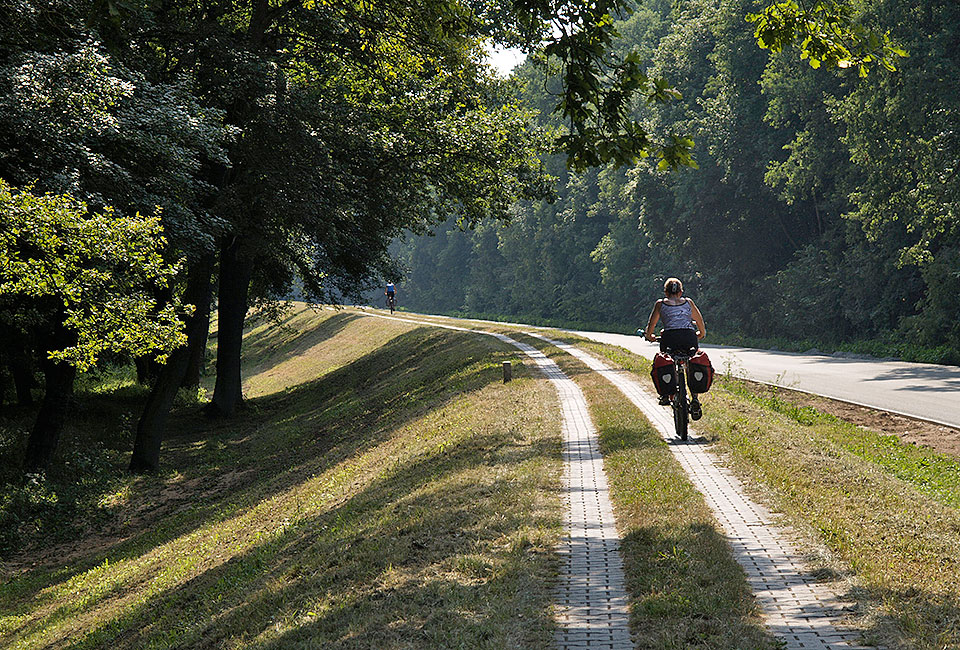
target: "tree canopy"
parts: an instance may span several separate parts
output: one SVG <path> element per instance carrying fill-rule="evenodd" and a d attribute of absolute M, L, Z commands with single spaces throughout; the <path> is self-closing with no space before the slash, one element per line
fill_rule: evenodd
<path fill-rule="evenodd" d="M 652 133 L 683 133 L 695 142 L 692 153 L 700 168 L 667 174 L 646 162 L 570 174 L 557 159 L 549 168 L 559 179 L 556 202 L 523 202 L 510 228 L 486 227 L 470 234 L 445 226 L 436 237 L 410 238 L 398 250 L 411 269 L 409 282 L 400 288 L 405 305 L 417 309 L 626 325 L 645 318 L 665 276 L 681 276 L 715 331 L 762 338 L 807 339 L 828 345 L 873 338 L 911 342 L 941 349 L 929 358 L 957 361 L 957 254 L 960 244 L 956 215 L 958 142 L 956 137 L 959 58 L 952 44 L 960 24 L 960 8 L 944 0 L 927 0 L 909 6 L 877 0 L 837 3 L 777 3 L 775 11 L 843 11 L 836 26 L 820 23 L 820 36 L 847 24 L 859 26 L 855 34 L 890 34 L 884 53 L 865 54 L 873 42 L 868 35 L 859 54 L 814 55 L 815 33 L 795 42 L 798 49 L 757 48 L 755 29 L 744 18 L 757 12 L 755 2 L 691 0 L 683 3 L 645 2 L 617 26 L 619 50 L 636 52 L 648 77 L 670 78 L 684 99 L 676 103 L 633 103 L 631 118 L 644 122 Z M 525 101 L 541 108 L 551 101 L 530 66 L 518 72 L 526 84 Z M 793 36 L 815 26 L 795 22 Z M 811 55 L 823 66 L 811 67 Z"/>

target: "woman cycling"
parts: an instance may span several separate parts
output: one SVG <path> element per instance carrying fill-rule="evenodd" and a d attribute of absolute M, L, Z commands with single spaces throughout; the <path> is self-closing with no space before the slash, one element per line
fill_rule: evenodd
<path fill-rule="evenodd" d="M 649 341 L 657 341 L 654 329 L 659 320 L 663 320 L 663 330 L 660 336 L 660 350 L 665 353 L 674 350 L 686 351 L 699 348 L 699 340 L 705 336 L 705 325 L 700 311 L 691 299 L 683 297 L 683 284 L 678 278 L 668 278 L 664 284 L 664 298 L 657 301 L 654 306 L 644 332 L 645 338 Z M 700 406 L 695 394 L 691 403 L 691 416 L 699 420 Z"/>
<path fill-rule="evenodd" d="M 665 298 L 656 301 L 646 326 L 644 336 L 648 341 L 656 341 L 654 329 L 659 320 L 663 319 L 663 330 L 660 337 L 660 349 L 665 352 L 672 349 L 688 350 L 699 348 L 698 341 L 705 336 L 705 325 L 700 311 L 691 299 L 683 297 L 683 284 L 678 278 L 668 278 L 664 284 Z"/>

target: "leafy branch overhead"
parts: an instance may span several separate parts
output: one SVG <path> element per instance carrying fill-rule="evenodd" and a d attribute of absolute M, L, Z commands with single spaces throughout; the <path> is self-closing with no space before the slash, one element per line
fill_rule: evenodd
<path fill-rule="evenodd" d="M 607 163 L 623 165 L 654 154 L 660 157 L 660 169 L 682 166 L 696 167 L 691 155 L 692 141 L 687 138 L 674 138 L 668 146 L 657 145 L 642 124 L 632 117 L 632 98 L 639 96 L 649 103 L 662 103 L 681 98 L 681 93 L 664 79 L 650 77 L 644 72 L 639 54 L 630 51 L 621 61 L 611 60 L 610 55 L 621 36 L 617 29 L 615 18 L 632 14 L 632 7 L 620 0 L 603 0 L 595 3 L 571 2 L 554 8 L 555 13 L 547 18 L 555 34 L 543 49 L 545 65 L 555 62 L 560 66 L 559 75 L 563 84 L 556 110 L 569 124 L 568 132 L 558 138 L 557 145 L 567 156 L 569 166 L 580 171 Z"/>
<path fill-rule="evenodd" d="M 908 56 L 907 52 L 891 40 L 889 31 L 881 34 L 870 29 L 857 21 L 851 5 L 833 0 L 822 0 L 812 3 L 801 0 L 787 0 L 766 6 L 761 12 L 749 14 L 746 20 L 756 24 L 755 35 L 759 47 L 778 52 L 798 42 L 802 57 L 815 69 L 822 66 L 842 68 L 858 67 L 860 76 L 866 77 L 871 64 L 878 64 L 890 71 L 895 71 L 897 58 Z"/>

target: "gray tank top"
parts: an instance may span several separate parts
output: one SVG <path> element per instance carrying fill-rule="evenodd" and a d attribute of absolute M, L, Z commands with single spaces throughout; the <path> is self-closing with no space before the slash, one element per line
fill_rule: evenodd
<path fill-rule="evenodd" d="M 671 305 L 664 302 L 661 303 L 660 315 L 665 329 L 686 329 L 697 330 L 692 320 L 692 307 L 687 299 L 681 305 Z"/>

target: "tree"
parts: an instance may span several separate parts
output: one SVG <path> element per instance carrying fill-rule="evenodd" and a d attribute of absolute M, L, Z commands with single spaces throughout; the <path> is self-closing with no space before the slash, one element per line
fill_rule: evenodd
<path fill-rule="evenodd" d="M 92 368 L 104 351 L 140 354 L 157 351 L 162 355 L 184 342 L 182 316 L 176 303 L 159 307 L 153 297 L 156 289 L 168 286 L 178 270 L 164 261 L 162 250 L 165 244 L 159 217 L 124 216 L 108 209 L 92 214 L 85 204 L 65 195 L 35 195 L 28 190 L 17 190 L 0 180 L 0 299 L 5 305 L 14 304 L 18 311 L 5 313 L 5 326 L 29 327 L 39 344 L 46 393 L 29 439 L 24 466 L 28 473 L 45 471 L 56 448 L 68 410 L 76 371 Z"/>

